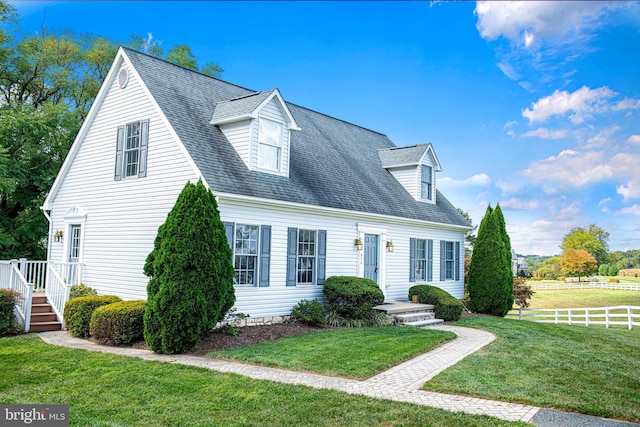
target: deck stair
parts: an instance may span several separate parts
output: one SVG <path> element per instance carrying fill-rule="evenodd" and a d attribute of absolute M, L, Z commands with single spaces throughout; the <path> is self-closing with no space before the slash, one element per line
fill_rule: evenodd
<path fill-rule="evenodd" d="M 391 321 L 395 325 L 421 327 L 443 323 L 443 319 L 435 319 L 434 306 L 430 304 L 426 304 L 412 303 L 408 301 L 389 301 L 381 305 L 375 306 L 374 309 L 384 312 L 388 315 Z"/>
<path fill-rule="evenodd" d="M 62 329 L 62 325 L 57 316 L 48 302 L 44 292 L 34 292 L 33 294 L 31 311 L 29 332 L 35 332 L 54 331 Z"/>

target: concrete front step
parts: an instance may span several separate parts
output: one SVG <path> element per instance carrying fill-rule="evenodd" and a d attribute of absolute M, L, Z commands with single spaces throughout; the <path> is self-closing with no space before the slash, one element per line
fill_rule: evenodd
<path fill-rule="evenodd" d="M 403 314 L 395 314 L 395 322 L 401 324 L 423 320 L 427 320 L 435 318 L 435 313 L 432 311 L 421 311 L 419 312 L 415 312 Z"/>
<path fill-rule="evenodd" d="M 443 323 L 444 321 L 443 319 L 439 319 L 434 318 L 430 319 L 416 321 L 410 322 L 400 324 L 404 326 L 409 326 L 420 327 L 433 325 Z"/>

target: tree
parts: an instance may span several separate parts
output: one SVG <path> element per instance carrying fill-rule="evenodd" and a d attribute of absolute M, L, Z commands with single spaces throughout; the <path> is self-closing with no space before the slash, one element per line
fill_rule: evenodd
<path fill-rule="evenodd" d="M 565 252 L 561 261 L 562 273 L 567 276 L 577 276 L 579 282 L 581 276 L 585 276 L 597 272 L 597 262 L 595 258 L 585 250 L 569 248 Z"/>
<path fill-rule="evenodd" d="M 233 283 L 234 273 L 231 252 L 213 193 L 200 180 L 197 184 L 187 183 L 157 234 L 153 250 L 147 258 L 143 271 L 150 279 L 147 288 L 148 297 L 144 321 L 144 336 L 147 344 L 154 352 L 170 354 L 186 352 L 195 346 L 198 340 L 215 327 L 233 306 L 235 299 Z"/>
<path fill-rule="evenodd" d="M 474 227 L 465 233 L 465 257 L 470 256 L 473 251 L 474 246 L 476 239 L 476 234 L 477 226 L 473 226 L 472 220 L 468 212 L 464 211 L 460 208 L 457 208 L 458 212 Z"/>
<path fill-rule="evenodd" d="M 533 276 L 544 279 L 557 280 L 561 273 L 561 257 L 551 257 L 546 259 L 541 263 L 540 267 L 533 272 Z"/>
<path fill-rule="evenodd" d="M 564 238 L 561 247 L 564 254 L 569 249 L 584 250 L 591 254 L 596 260 L 598 264 L 603 264 L 607 262 L 608 246 L 608 241 L 610 234 L 603 229 L 591 223 L 587 228 L 581 227 L 573 228 Z"/>
<path fill-rule="evenodd" d="M 479 229 L 469 269 L 467 286 L 470 300 L 470 309 L 475 312 L 504 316 L 513 307 L 513 279 L 511 265 L 511 251 L 502 213 L 498 206 L 495 212 L 489 204 Z"/>

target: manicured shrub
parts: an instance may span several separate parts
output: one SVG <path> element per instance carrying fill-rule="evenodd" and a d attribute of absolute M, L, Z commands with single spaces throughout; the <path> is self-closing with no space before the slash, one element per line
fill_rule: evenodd
<path fill-rule="evenodd" d="M 195 346 L 199 339 L 214 329 L 232 307 L 235 301 L 233 282 L 234 270 L 231 251 L 214 195 L 200 180 L 197 184 L 187 183 L 169 214 L 164 224 L 159 227 L 153 250 L 147 258 L 143 271 L 150 279 L 147 288 L 148 297 L 144 321 L 144 337 L 148 346 L 155 352 L 169 354 L 186 352 Z"/>
<path fill-rule="evenodd" d="M 119 297 L 111 295 L 103 296 L 91 296 L 79 297 L 66 302 L 63 314 L 66 327 L 74 336 L 81 337 L 86 337 L 90 336 L 90 323 L 92 314 L 98 307 L 117 302 L 122 301 Z"/>
<path fill-rule="evenodd" d="M 387 326 L 391 324 L 391 322 L 387 314 L 376 310 L 372 310 L 369 314 L 362 318 L 345 318 L 339 315 L 334 311 L 329 311 L 325 317 L 325 323 L 331 326 L 338 327 L 347 327 L 351 328 L 360 327 L 370 327 Z"/>
<path fill-rule="evenodd" d="M 79 297 L 90 296 L 94 296 L 98 295 L 95 289 L 92 288 L 83 284 L 76 285 L 72 285 L 70 288 L 69 300 L 74 299 Z"/>
<path fill-rule="evenodd" d="M 470 301 L 470 308 L 473 312 L 490 314 L 504 317 L 513 306 L 513 276 L 511 262 L 511 251 L 510 240 L 506 231 L 503 215 L 499 204 L 494 211 L 489 205 L 480 225 L 469 269 L 467 288 L 469 293 Z"/>
<path fill-rule="evenodd" d="M 15 334 L 18 330 L 18 322 L 14 312 L 15 305 L 16 301 L 22 296 L 17 291 L 9 289 L 0 289 L 0 337 Z"/>
<path fill-rule="evenodd" d="M 364 319 L 372 316 L 373 307 L 383 303 L 384 299 L 384 295 L 376 283 L 370 279 L 346 276 L 335 276 L 327 278 L 325 282 L 323 290 L 328 302 L 329 310 L 346 319 Z"/>
<path fill-rule="evenodd" d="M 312 300 L 303 299 L 293 307 L 291 314 L 293 319 L 302 323 L 312 325 L 321 325 L 325 323 L 325 314 L 323 305 L 316 299 Z"/>
<path fill-rule="evenodd" d="M 100 343 L 107 344 L 125 345 L 142 338 L 144 330 L 144 317 L 146 302 L 145 300 L 133 300 L 117 302 L 96 308 L 91 317 L 90 324 L 90 335 Z"/>
<path fill-rule="evenodd" d="M 530 302 L 529 301 L 535 292 L 531 288 L 531 287 L 526 285 L 526 278 L 514 278 L 513 291 L 514 303 L 521 308 L 526 308 L 530 306 Z"/>
<path fill-rule="evenodd" d="M 434 305 L 434 310 L 436 318 L 451 321 L 459 320 L 463 310 L 463 303 L 444 290 L 430 285 L 415 285 L 409 289 L 409 299 L 413 295 L 417 295 L 420 303 Z"/>

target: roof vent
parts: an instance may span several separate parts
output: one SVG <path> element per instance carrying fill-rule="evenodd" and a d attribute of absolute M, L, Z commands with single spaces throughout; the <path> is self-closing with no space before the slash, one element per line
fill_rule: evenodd
<path fill-rule="evenodd" d="M 118 76 L 118 84 L 121 89 L 125 88 L 128 82 L 129 78 L 129 73 L 127 69 L 123 68 L 119 71 Z"/>

